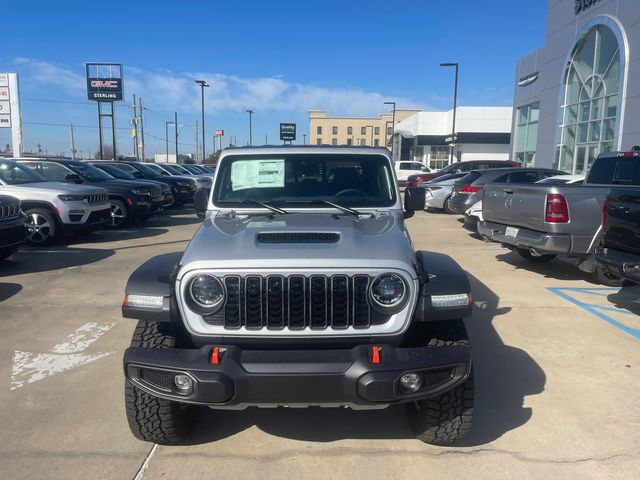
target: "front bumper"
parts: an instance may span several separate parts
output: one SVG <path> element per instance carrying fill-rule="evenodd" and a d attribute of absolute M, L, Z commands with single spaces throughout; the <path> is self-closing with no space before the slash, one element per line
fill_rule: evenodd
<path fill-rule="evenodd" d="M 496 242 L 514 247 L 527 249 L 531 248 L 541 253 L 547 254 L 568 255 L 571 249 L 571 239 L 570 235 L 564 234 L 556 234 L 531 230 L 524 228 L 519 228 L 515 237 L 506 235 L 507 226 L 487 221 L 482 221 L 478 223 L 478 231 L 480 235 Z"/>
<path fill-rule="evenodd" d="M 617 277 L 625 279 L 636 283 L 640 283 L 640 256 L 614 249 L 608 248 L 598 248 L 595 253 L 595 261 L 597 265 Z"/>
<path fill-rule="evenodd" d="M 124 367 L 126 378 L 139 388 L 157 397 L 188 403 L 225 407 L 256 405 L 345 405 L 378 406 L 419 400 L 436 396 L 457 386 L 468 378 L 471 368 L 471 349 L 467 346 L 397 348 L 387 345 L 377 346 L 379 363 L 375 363 L 374 345 L 360 345 L 350 349 L 336 350 L 244 350 L 237 346 L 219 347 L 219 364 L 213 364 L 212 353 L 215 347 L 207 346 L 197 349 L 161 349 L 127 348 L 124 357 Z M 423 388 L 414 393 L 403 392 L 398 379 L 407 372 L 420 372 L 424 380 Z M 180 395 L 173 385 L 173 375 L 182 373 L 189 375 L 194 381 L 194 390 L 188 395 Z"/>
<path fill-rule="evenodd" d="M 24 243 L 26 235 L 25 222 L 25 215 L 21 213 L 18 217 L 0 222 L 0 248 L 10 248 Z"/>
<path fill-rule="evenodd" d="M 99 208 L 85 213 L 82 217 L 82 221 L 70 223 L 63 223 L 62 228 L 66 231 L 84 231 L 96 229 L 103 225 L 107 224 L 111 219 L 111 209 L 110 204 L 105 204 Z M 73 219 L 73 214 L 69 216 Z"/>

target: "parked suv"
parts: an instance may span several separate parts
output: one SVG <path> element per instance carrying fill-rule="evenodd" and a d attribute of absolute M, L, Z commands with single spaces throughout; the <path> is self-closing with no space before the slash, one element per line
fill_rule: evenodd
<path fill-rule="evenodd" d="M 480 170 L 496 168 L 516 167 L 520 167 L 521 165 L 517 163 L 509 161 L 468 161 L 466 162 L 460 162 L 452 164 L 432 173 L 425 173 L 409 176 L 407 184 L 408 187 L 418 187 L 421 183 L 446 175 L 457 173 L 467 173 L 473 170 Z"/>
<path fill-rule="evenodd" d="M 549 169 L 539 168 L 501 168 L 478 171 L 473 171 L 455 182 L 449 205 L 452 213 L 463 214 L 483 198 L 483 191 L 484 185 L 491 183 L 502 184 L 531 184 L 545 178 L 564 174 L 564 172 Z"/>
<path fill-rule="evenodd" d="M 0 260 L 4 259 L 16 252 L 21 244 L 24 243 L 26 237 L 25 222 L 25 216 L 21 209 L 20 200 L 14 197 L 5 195 L 0 195 Z"/>
<path fill-rule="evenodd" d="M 193 202 L 194 195 L 198 188 L 196 182 L 193 178 L 184 176 L 173 176 L 154 163 L 145 163 L 125 161 L 113 162 L 113 164 L 138 178 L 148 179 L 163 182 L 171 186 L 174 197 L 176 207 Z"/>
<path fill-rule="evenodd" d="M 163 182 L 154 180 L 143 180 L 153 185 L 158 186 L 162 189 L 162 197 L 155 198 L 152 204 L 152 208 L 156 213 L 169 208 L 173 205 L 175 200 L 169 185 Z M 102 170 L 117 179 L 122 180 L 130 180 L 135 181 L 144 178 L 140 175 L 136 176 L 119 167 L 117 164 L 105 163 L 105 161 L 91 161 L 90 164 Z"/>
<path fill-rule="evenodd" d="M 184 177 L 193 178 L 196 182 L 198 189 L 205 189 L 210 192 L 212 185 L 212 176 L 203 174 L 194 174 L 192 173 L 181 165 L 168 163 L 155 163 L 155 165 L 162 169 L 171 175 L 184 176 Z"/>
<path fill-rule="evenodd" d="M 130 220 L 145 220 L 154 215 L 154 203 L 161 206 L 163 199 L 161 187 L 142 181 L 119 180 L 99 169 L 85 162 L 65 159 L 42 158 L 20 160 L 21 163 L 34 170 L 48 180 L 53 181 L 99 186 L 107 190 L 111 204 L 111 220 L 109 226 L 114 227 L 119 227 L 125 224 Z"/>
<path fill-rule="evenodd" d="M 207 217 L 184 252 L 153 257 L 132 274 L 126 288 L 123 316 L 139 320 L 130 345 L 124 355 L 125 403 L 130 429 L 138 439 L 159 443 L 185 442 L 194 424 L 198 406 L 241 409 L 248 406 L 311 405 L 381 408 L 406 403 L 409 420 L 420 440 L 445 445 L 461 439 L 470 429 L 473 405 L 472 353 L 462 318 L 471 315 L 470 283 L 464 271 L 447 255 L 414 251 L 403 220 L 424 207 L 424 195 L 406 194 L 404 213 L 389 151 L 382 148 L 326 148 L 294 146 L 226 149 L 221 156 L 212 193 L 198 192 L 195 209 Z"/>
<path fill-rule="evenodd" d="M 57 238 L 61 233 L 78 231 L 87 232 L 94 230 L 109 222 L 111 205 L 106 189 L 96 187 L 47 181 L 31 169 L 12 160 L 0 160 L 0 193 L 10 195 L 20 199 L 23 211 L 26 215 L 27 239 L 32 244 L 47 244 Z"/>

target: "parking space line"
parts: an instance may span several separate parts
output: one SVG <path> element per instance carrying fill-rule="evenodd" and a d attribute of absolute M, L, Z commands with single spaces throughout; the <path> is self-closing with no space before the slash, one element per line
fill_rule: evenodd
<path fill-rule="evenodd" d="M 153 446 L 147 455 L 143 463 L 138 471 L 135 476 L 133 480 L 142 480 L 144 476 L 144 474 L 148 468 L 151 459 L 159 446 L 158 444 L 154 444 Z"/>
<path fill-rule="evenodd" d="M 570 302 L 587 312 L 598 317 L 603 320 L 630 335 L 639 340 L 640 340 L 640 330 L 626 325 L 605 314 L 602 310 L 609 311 L 614 311 L 618 313 L 630 314 L 635 317 L 638 317 L 633 313 L 623 309 L 615 309 L 611 307 L 602 306 L 583 302 L 571 296 L 566 292 L 578 293 L 603 297 L 608 295 L 600 292 L 606 291 L 612 293 L 616 293 L 621 290 L 614 288 L 587 288 L 583 289 L 579 288 L 548 288 L 549 291 Z"/>

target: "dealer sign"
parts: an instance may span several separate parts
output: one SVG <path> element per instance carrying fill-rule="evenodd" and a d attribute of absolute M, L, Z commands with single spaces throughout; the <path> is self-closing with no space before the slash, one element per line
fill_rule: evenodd
<path fill-rule="evenodd" d="M 89 77 L 87 80 L 87 85 L 88 99 L 90 100 L 107 102 L 120 101 L 123 99 L 122 78 L 103 78 Z"/>
<path fill-rule="evenodd" d="M 296 123 L 280 123 L 280 140 L 285 141 L 296 141 Z"/>

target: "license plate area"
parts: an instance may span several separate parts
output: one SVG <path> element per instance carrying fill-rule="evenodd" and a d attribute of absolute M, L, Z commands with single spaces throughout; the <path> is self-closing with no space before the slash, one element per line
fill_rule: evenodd
<path fill-rule="evenodd" d="M 513 238 L 517 238 L 519 231 L 519 229 L 514 227 L 506 227 L 505 234 L 506 237 Z"/>

